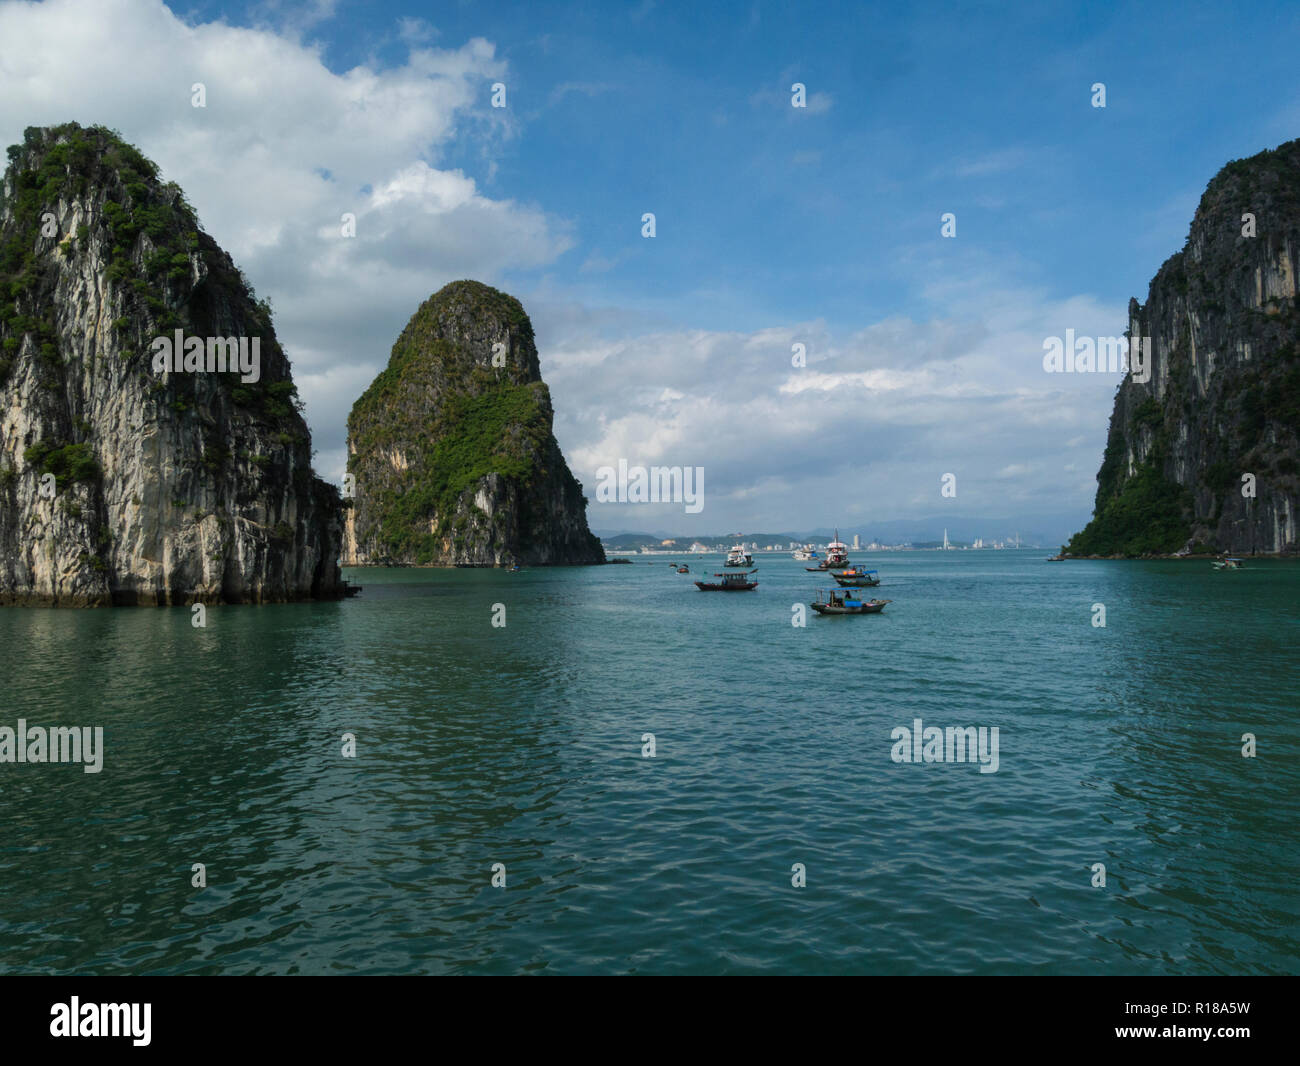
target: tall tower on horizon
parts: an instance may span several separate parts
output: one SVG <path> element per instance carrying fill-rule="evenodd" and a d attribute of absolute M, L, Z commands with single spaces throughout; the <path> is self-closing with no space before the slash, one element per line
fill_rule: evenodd
<path fill-rule="evenodd" d="M 950 550 L 950 547 L 948 538 L 948 534 L 946 526 L 944 531 L 943 546 L 943 550 Z"/>

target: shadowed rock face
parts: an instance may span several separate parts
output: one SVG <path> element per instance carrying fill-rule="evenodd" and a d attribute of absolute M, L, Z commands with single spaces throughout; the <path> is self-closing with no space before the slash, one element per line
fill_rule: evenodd
<path fill-rule="evenodd" d="M 570 473 L 553 435 L 550 393 L 541 379 L 531 323 L 516 299 L 478 282 L 462 281 L 447 285 L 419 308 L 394 345 L 388 365 L 353 407 L 348 424 L 349 471 L 355 479 L 355 497 L 346 515 L 344 560 L 348 564 L 496 566 L 516 562 L 532 565 L 585 564 L 604 562 L 603 550 L 587 526 L 582 488 Z"/>
<path fill-rule="evenodd" d="M 259 303 L 232 261 L 201 229 L 178 187 L 160 182 L 155 165 L 108 131 L 69 126 L 27 130 L 23 144 L 11 148 L 0 199 L 0 602 L 75 605 L 267 602 L 338 596 L 342 516 L 337 490 L 312 475 L 310 439 L 266 303 Z M 257 339 L 260 364 L 255 382 L 231 373 L 155 371 L 153 341 L 178 330 L 186 337 Z"/>
<path fill-rule="evenodd" d="M 1297 270 L 1300 266 L 1300 144 L 1300 139 L 1223 167 L 1202 196 L 1185 248 L 1165 262 L 1151 283 L 1146 304 L 1130 301 L 1129 334 L 1151 338 L 1153 366 L 1145 384 L 1127 375 L 1117 394 L 1101 471 L 1094 520 L 1068 547 L 1072 554 L 1132 554 L 1176 551 L 1184 547 L 1240 553 L 1295 551 L 1297 540 L 1296 508 L 1300 497 L 1300 310 L 1297 306 Z M 1254 475 L 1254 498 L 1242 493 L 1245 474 Z"/>

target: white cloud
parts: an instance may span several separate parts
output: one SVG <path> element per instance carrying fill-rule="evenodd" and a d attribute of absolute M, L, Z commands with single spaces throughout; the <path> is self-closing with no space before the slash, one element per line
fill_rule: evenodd
<path fill-rule="evenodd" d="M 1006 173 L 1020 168 L 1030 160 L 1030 153 L 1023 148 L 1011 148 L 989 152 L 980 156 L 961 161 L 953 167 L 953 174 L 958 178 L 981 177 Z"/>
<path fill-rule="evenodd" d="M 611 83 L 595 82 L 569 81 L 558 85 L 549 93 L 548 101 L 553 106 L 563 101 L 565 97 L 571 94 L 577 94 L 591 98 L 611 92 L 616 90 L 617 86 Z"/>
<path fill-rule="evenodd" d="M 590 504 L 589 517 L 595 527 L 711 531 L 726 528 L 797 529 L 832 523 L 846 513 L 883 517 L 939 513 L 945 504 L 939 493 L 942 473 L 958 474 L 957 514 L 1058 514 L 1072 509 L 1084 519 L 1096 487 L 1066 469 L 1096 470 L 1116 380 L 1112 375 L 1048 375 L 1041 367 L 1043 338 L 1070 328 L 1093 335 L 1109 334 L 1125 312 L 1081 297 L 1053 300 L 1033 291 L 999 286 L 988 276 L 982 285 L 942 286 L 946 315 L 923 323 L 895 317 L 844 335 L 817 321 L 738 334 L 682 329 L 611 338 L 569 311 L 557 317 L 546 302 L 531 304 L 557 412 L 557 434 L 578 479 L 593 487 L 596 469 L 625 457 L 631 464 L 704 466 L 706 507 L 699 516 L 685 516 L 681 506 Z M 798 340 L 807 346 L 808 366 L 791 366 L 791 345 Z"/>

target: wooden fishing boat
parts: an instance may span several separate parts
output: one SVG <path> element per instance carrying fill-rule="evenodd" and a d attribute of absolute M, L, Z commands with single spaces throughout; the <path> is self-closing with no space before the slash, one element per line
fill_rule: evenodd
<path fill-rule="evenodd" d="M 877 571 L 853 568 L 839 572 L 832 572 L 832 576 L 840 587 L 873 587 L 880 584 L 880 579 Z"/>
<path fill-rule="evenodd" d="M 750 575 L 757 572 L 757 567 L 754 571 L 713 573 L 713 577 L 723 579 L 719 582 L 698 581 L 694 582 L 701 591 L 743 591 L 755 589 L 758 585 L 757 580 L 750 580 Z"/>
<path fill-rule="evenodd" d="M 820 614 L 863 614 L 880 613 L 891 600 L 874 600 L 865 601 L 857 599 L 853 592 L 842 589 L 819 589 L 817 599 L 809 605 Z"/>
<path fill-rule="evenodd" d="M 683 565 L 677 568 L 676 573 L 681 574 L 687 574 L 690 572 L 688 566 Z"/>

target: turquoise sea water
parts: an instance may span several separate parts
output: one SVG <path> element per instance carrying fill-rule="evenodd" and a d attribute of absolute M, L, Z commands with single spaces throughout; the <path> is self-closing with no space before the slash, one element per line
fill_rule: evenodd
<path fill-rule="evenodd" d="M 0 765 L 0 971 L 68 973 L 1295 973 L 1299 968 L 1300 564 L 1251 560 L 1241 573 L 1214 574 L 1207 562 L 1044 562 L 1047 551 L 877 554 L 854 559 L 881 570 L 882 616 L 792 619 L 791 607 L 827 581 L 787 557 L 760 560 L 755 593 L 703 594 L 659 556 L 624 566 L 507 572 L 450 570 L 353 571 L 365 592 L 343 603 L 209 609 L 206 629 L 193 628 L 188 609 L 0 610 L 6 668 L 3 725 L 103 725 L 104 770 L 88 775 L 75 765 Z M 999 727 L 999 766 L 892 762 L 891 729 L 924 725 Z M 191 888 L 192 863 L 206 864 L 208 887 Z M 357 758 L 341 757 L 343 733 L 356 734 Z M 1258 757 L 1241 756 L 1245 732 L 1257 736 Z M 714 557 L 690 560 L 694 572 L 721 569 Z M 491 886 L 493 863 L 505 864 L 506 888 Z M 1093 863 L 1105 863 L 1107 886 L 1093 887 Z M 656 757 L 642 757 L 643 733 L 655 734 Z M 805 865 L 807 886 L 791 886 L 793 864 Z M 1106 628 L 1093 627 L 1095 602 L 1106 605 Z M 505 604 L 505 628 L 492 627 L 494 603 Z"/>

